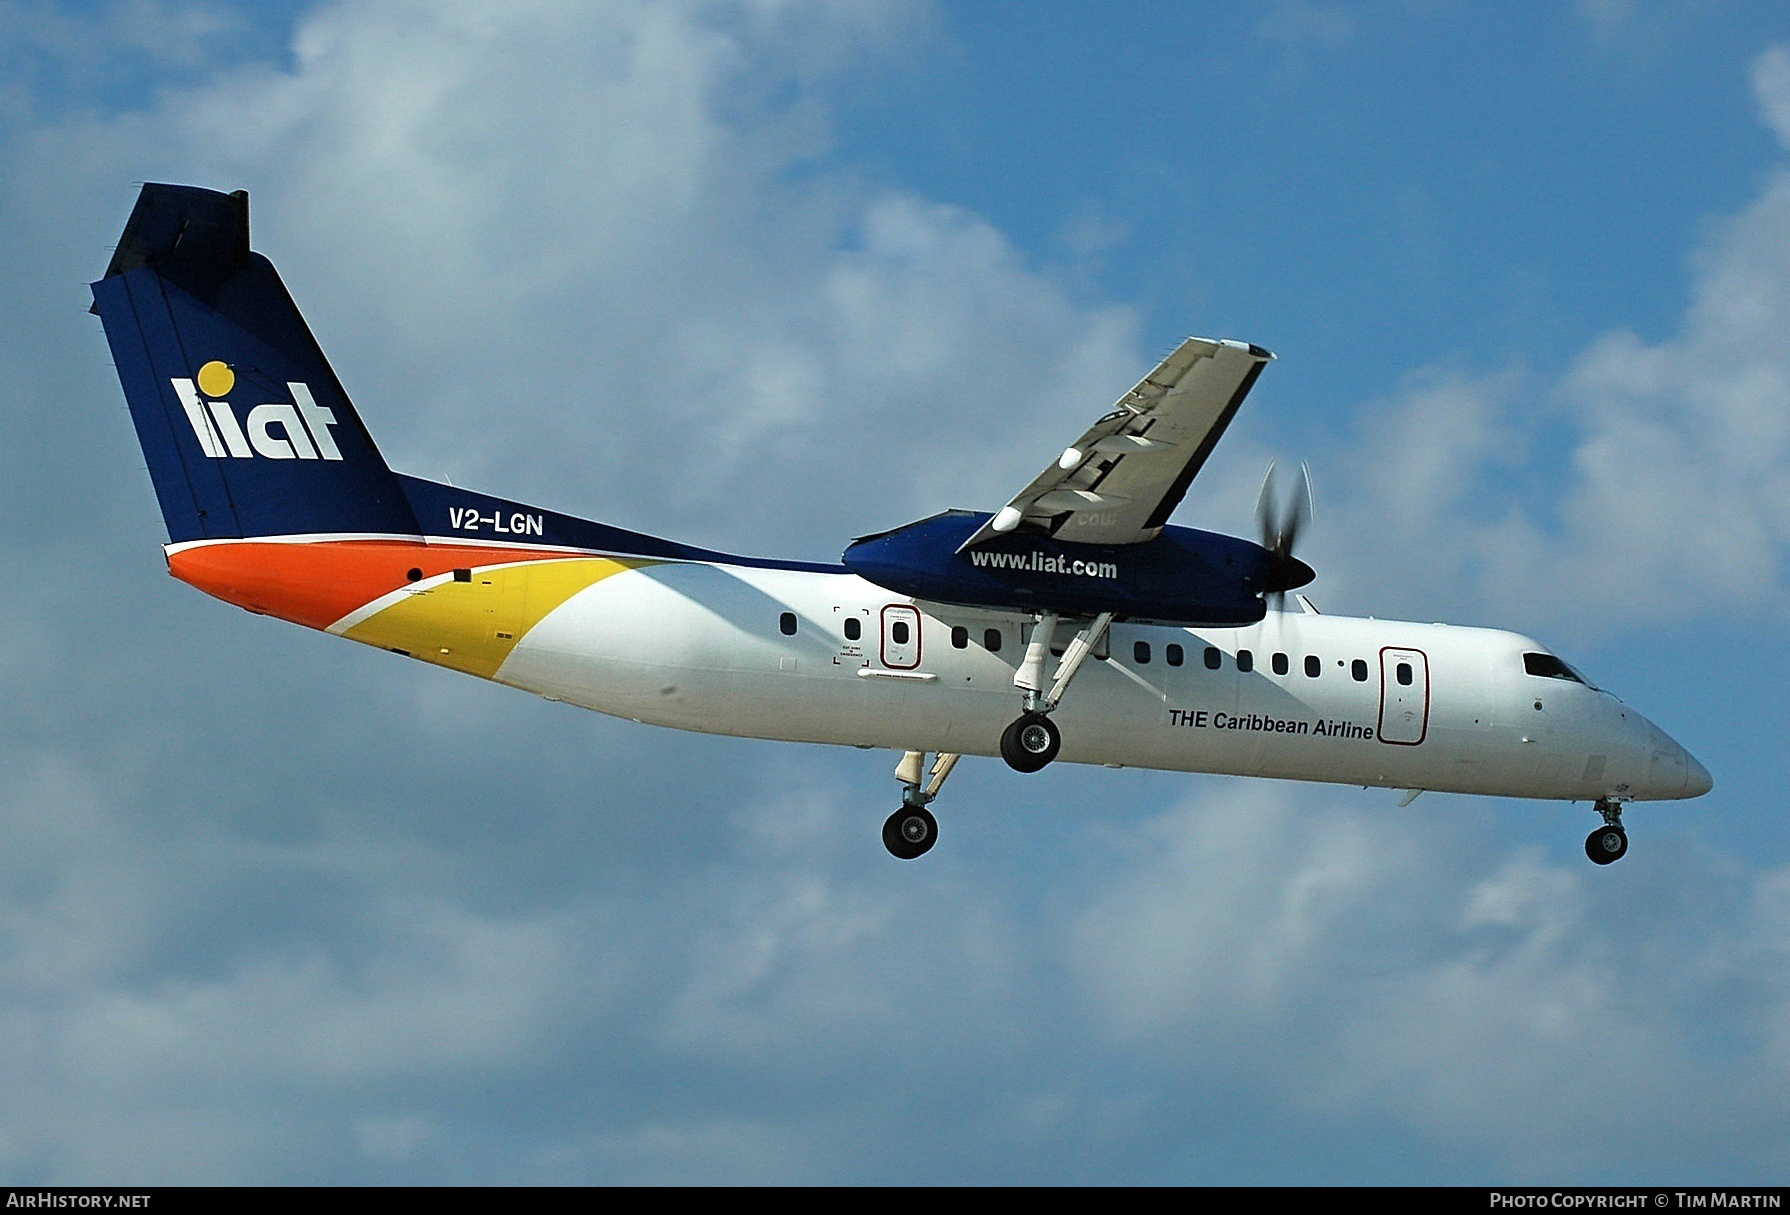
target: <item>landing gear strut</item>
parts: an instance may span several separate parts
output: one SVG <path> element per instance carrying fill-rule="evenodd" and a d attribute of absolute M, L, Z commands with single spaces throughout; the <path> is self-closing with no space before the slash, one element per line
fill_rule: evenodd
<path fill-rule="evenodd" d="M 954 753 L 937 753 L 923 783 L 922 774 L 926 752 L 908 751 L 896 768 L 896 777 L 903 785 L 902 806 L 884 822 L 883 841 L 888 851 L 898 859 L 913 860 L 926 853 L 937 841 L 938 823 L 927 807 L 935 798 L 960 756 Z"/>
<path fill-rule="evenodd" d="M 1595 806 L 1604 819 L 1603 825 L 1591 832 L 1586 841 L 1585 847 L 1588 858 L 1598 865 L 1608 865 L 1625 855 L 1628 845 L 1627 836 L 1621 824 L 1621 802 L 1609 799 L 1599 799 Z"/>
<path fill-rule="evenodd" d="M 1115 613 L 1101 613 L 1080 630 L 1067 647 L 1047 692 L 1043 680 L 1043 670 L 1060 617 L 1053 613 L 1042 613 L 1035 623 L 1025 656 L 1014 676 L 1014 685 L 1024 693 L 1024 713 L 1004 730 L 1000 746 L 1002 757 L 1014 770 L 1026 773 L 1039 771 L 1057 757 L 1061 744 L 1061 734 L 1049 716 L 1060 702 L 1074 676 L 1105 636 Z"/>

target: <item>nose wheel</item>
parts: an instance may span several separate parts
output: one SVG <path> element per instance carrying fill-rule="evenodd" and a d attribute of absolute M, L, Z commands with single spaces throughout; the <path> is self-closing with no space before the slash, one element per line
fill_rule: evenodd
<path fill-rule="evenodd" d="M 1608 865 L 1621 858 L 1626 852 L 1628 844 L 1626 833 L 1619 827 L 1599 827 L 1588 835 L 1585 846 L 1588 858 L 1593 862 L 1600 865 Z"/>
<path fill-rule="evenodd" d="M 1628 843 L 1626 833 L 1621 824 L 1621 803 L 1607 799 L 1600 799 L 1596 804 L 1596 808 L 1603 816 L 1605 822 L 1587 837 L 1585 845 L 1586 854 L 1591 861 L 1599 865 L 1608 865 L 1622 858 L 1627 851 Z"/>

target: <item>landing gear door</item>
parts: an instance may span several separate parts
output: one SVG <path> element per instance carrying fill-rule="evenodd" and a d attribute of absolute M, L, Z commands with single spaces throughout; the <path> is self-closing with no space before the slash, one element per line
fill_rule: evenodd
<path fill-rule="evenodd" d="M 1381 652 L 1381 699 L 1378 733 L 1381 742 L 1399 745 L 1419 745 L 1426 737 L 1429 706 L 1429 675 L 1426 656 L 1420 651 L 1410 649 L 1384 648 Z"/>
<path fill-rule="evenodd" d="M 919 666 L 921 655 L 920 617 L 916 608 L 908 605 L 889 605 L 882 608 L 880 656 L 883 666 L 895 670 L 911 670 Z"/>

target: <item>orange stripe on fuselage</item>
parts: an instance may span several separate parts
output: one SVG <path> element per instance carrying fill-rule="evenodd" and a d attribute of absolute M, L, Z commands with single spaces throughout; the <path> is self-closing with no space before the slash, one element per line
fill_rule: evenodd
<path fill-rule="evenodd" d="M 168 555 L 170 574 L 213 596 L 246 609 L 322 630 L 367 604 L 412 582 L 409 571 L 418 570 L 422 579 L 449 573 L 454 569 L 530 560 L 566 560 L 567 552 L 490 546 L 434 545 L 402 540 L 356 540 L 291 543 L 248 541 L 198 545 Z"/>

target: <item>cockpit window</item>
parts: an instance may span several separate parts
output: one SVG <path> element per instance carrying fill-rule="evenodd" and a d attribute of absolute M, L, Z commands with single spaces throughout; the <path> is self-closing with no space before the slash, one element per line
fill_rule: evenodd
<path fill-rule="evenodd" d="M 1547 653 L 1531 652 L 1523 654 L 1524 666 L 1527 675 L 1559 679 L 1582 683 L 1588 683 L 1579 674 L 1555 656 Z"/>

